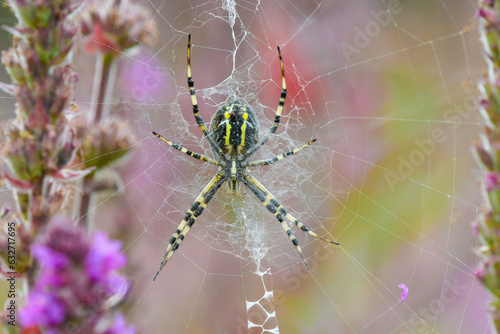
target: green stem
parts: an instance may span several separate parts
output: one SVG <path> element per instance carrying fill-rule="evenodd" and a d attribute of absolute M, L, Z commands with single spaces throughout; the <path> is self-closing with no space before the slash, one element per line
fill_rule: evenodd
<path fill-rule="evenodd" d="M 111 53 L 98 54 L 96 61 L 96 65 L 93 90 L 92 95 L 92 105 L 90 121 L 88 128 L 96 126 L 100 123 L 101 119 L 109 117 L 112 104 L 112 99 L 116 80 L 117 70 L 117 63 L 115 60 L 115 55 Z M 96 198 L 93 190 L 94 186 L 94 172 L 84 178 L 82 189 L 83 193 L 80 199 L 79 208 L 80 219 L 78 224 L 84 227 L 90 232 L 93 228 L 94 223 L 93 221 L 95 204 Z"/>
<path fill-rule="evenodd" d="M 83 181 L 83 187 L 82 185 L 83 193 L 81 196 L 80 203 L 80 218 L 78 224 L 83 227 L 89 231 L 92 231 L 94 226 L 94 214 L 93 210 L 95 207 L 95 194 L 90 190 L 92 186 L 93 182 L 93 174 L 89 175 L 91 176 L 86 176 Z"/>
<path fill-rule="evenodd" d="M 492 308 L 490 311 L 491 320 L 490 322 L 492 326 L 492 330 L 491 328 L 493 334 L 498 334 L 500 329 L 500 318 L 497 312 L 498 308 L 498 305 L 494 305 L 498 303 L 498 300 L 497 302 L 493 302 L 491 306 Z"/>
<path fill-rule="evenodd" d="M 114 88 L 116 77 L 116 62 L 114 62 L 115 56 L 111 52 L 106 54 L 98 54 L 96 61 L 96 65 L 92 97 L 92 110 L 91 115 L 92 119 L 90 121 L 91 126 L 99 123 L 102 118 L 108 117 L 111 105 L 111 99 L 113 95 Z"/>
<path fill-rule="evenodd" d="M 28 221 L 29 217 L 28 215 L 29 209 L 30 196 L 28 193 L 20 192 L 15 189 L 13 189 L 14 197 L 16 201 L 16 204 L 18 212 L 21 213 L 22 218 L 26 221 Z"/>

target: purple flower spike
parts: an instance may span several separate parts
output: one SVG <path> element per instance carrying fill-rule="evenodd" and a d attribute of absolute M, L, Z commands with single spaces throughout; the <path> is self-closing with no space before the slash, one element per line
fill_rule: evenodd
<path fill-rule="evenodd" d="M 127 259 L 125 255 L 121 253 L 121 242 L 117 241 L 109 240 L 105 232 L 96 232 L 94 235 L 94 239 L 91 247 L 86 257 L 85 262 L 86 271 L 89 277 L 95 281 L 97 281 L 105 277 L 110 271 L 118 269 L 125 265 Z"/>
<path fill-rule="evenodd" d="M 54 270 L 63 269 L 68 265 L 69 260 L 67 256 L 56 251 L 45 245 L 41 244 L 34 244 L 31 249 L 34 256 L 41 264 L 44 269 Z"/>
<path fill-rule="evenodd" d="M 39 292 L 35 291 L 29 295 L 28 305 L 20 311 L 20 321 L 23 327 L 39 326 L 50 327 L 58 325 L 65 317 L 65 308 L 63 303 L 56 297 L 54 293 L 46 292 Z"/>
<path fill-rule="evenodd" d="M 125 265 L 126 257 L 121 251 L 121 245 L 119 241 L 110 240 L 105 232 L 95 232 L 92 242 L 83 229 L 64 217 L 59 216 L 52 219 L 43 237 L 31 247 L 32 254 L 40 264 L 40 271 L 34 288 L 30 293 L 26 305 L 20 312 L 20 321 L 24 328 L 35 327 L 44 329 L 44 333 L 66 333 L 68 326 L 80 330 L 74 333 L 113 334 L 118 333 L 133 334 L 136 330 L 127 326 L 123 316 L 113 316 L 113 308 L 126 297 L 129 290 L 129 283 L 125 277 L 115 271 Z"/>
<path fill-rule="evenodd" d="M 404 284 L 400 284 L 398 287 L 403 289 L 401 298 L 400 302 L 402 302 L 407 298 L 409 290 L 407 286 Z"/>
<path fill-rule="evenodd" d="M 474 272 L 475 277 L 480 281 L 484 283 L 485 273 L 484 267 L 480 266 L 482 267 L 476 268 L 476 270 Z"/>
<path fill-rule="evenodd" d="M 498 188 L 499 183 L 500 179 L 500 174 L 496 172 L 488 172 L 485 176 L 485 182 L 486 190 L 489 192 Z"/>
<path fill-rule="evenodd" d="M 75 228 L 73 222 L 65 217 L 61 216 L 54 216 L 51 221 L 45 237 L 43 241 L 43 244 L 55 251 L 62 254 L 65 254 L 73 263 L 78 264 L 82 263 L 89 250 L 89 239 L 85 231 L 80 228 Z"/>

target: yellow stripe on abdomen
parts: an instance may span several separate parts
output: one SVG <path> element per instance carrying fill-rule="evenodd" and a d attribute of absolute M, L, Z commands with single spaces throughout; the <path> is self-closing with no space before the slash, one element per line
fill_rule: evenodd
<path fill-rule="evenodd" d="M 225 142 L 225 146 L 229 148 L 230 144 L 231 127 L 230 123 L 228 122 L 226 122 L 226 129 Z"/>
<path fill-rule="evenodd" d="M 247 123 L 248 122 L 244 121 L 241 127 L 241 140 L 240 145 L 244 147 L 245 145 L 245 141 L 246 129 Z"/>

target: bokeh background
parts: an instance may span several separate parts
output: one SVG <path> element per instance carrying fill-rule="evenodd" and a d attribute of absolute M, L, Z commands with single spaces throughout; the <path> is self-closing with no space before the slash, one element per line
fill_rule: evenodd
<path fill-rule="evenodd" d="M 476 84 L 486 67 L 481 56 L 475 15 L 476 1 L 469 0 L 249 1 L 153 1 L 143 1 L 155 18 L 162 38 L 155 48 L 145 47 L 122 58 L 116 90 L 116 113 L 134 124 L 139 139 L 134 156 L 117 167 L 123 178 L 121 192 L 103 194 L 95 213 L 99 228 L 109 231 L 112 237 L 121 239 L 130 261 L 126 271 L 133 283 L 129 304 L 125 305 L 128 322 L 136 325 L 139 333 L 247 333 L 246 303 L 264 295 L 248 258 L 256 246 L 245 244 L 245 224 L 264 231 L 262 244 L 270 246 L 263 265 L 271 270 L 264 280 L 268 290 L 274 290 L 276 315 L 281 333 L 489 333 L 486 309 L 489 298 L 474 276 L 476 240 L 471 227 L 481 206 L 480 172 L 470 151 L 481 127 L 475 106 Z M 191 149 L 209 154 L 209 148 L 193 119 L 186 79 L 186 45 L 188 32 L 193 37 L 193 74 L 202 116 L 207 123 L 223 101 L 237 97 L 253 106 L 263 130 L 271 126 L 281 87 L 276 45 L 282 46 L 289 93 L 280 128 L 257 158 L 270 157 L 316 137 L 319 142 L 287 160 L 255 171 L 256 175 L 295 216 L 319 234 L 339 241 L 341 246 L 330 246 L 296 232 L 312 270 L 308 273 L 277 222 L 248 192 L 234 199 L 222 188 L 197 222 L 189 236 L 153 284 L 153 277 L 169 239 L 197 194 L 217 170 L 179 154 L 150 134 L 154 130 Z M 94 59 L 82 50 L 75 57 L 75 67 L 80 73 L 75 95 L 77 103 L 84 106 L 90 102 Z M 13 118 L 13 99 L 1 93 L 0 119 Z M 8 26 L 15 22 L 7 9 L 1 8 L 0 22 Z M 0 35 L 1 50 L 11 46 L 11 37 L 3 31 Z M 401 282 L 409 287 L 409 297 L 401 304 Z M 1 198 L 9 202 L 9 191 L 2 189 Z M 250 314 L 257 322 L 260 314 Z M 8 80 L 2 68 L 2 81 Z"/>

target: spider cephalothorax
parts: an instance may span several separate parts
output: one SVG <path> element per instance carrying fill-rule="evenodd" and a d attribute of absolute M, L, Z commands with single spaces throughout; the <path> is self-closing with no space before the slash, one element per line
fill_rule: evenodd
<path fill-rule="evenodd" d="M 247 154 L 258 142 L 259 128 L 254 112 L 249 107 L 236 100 L 219 109 L 213 117 L 210 126 L 210 135 L 214 140 L 216 147 L 212 147 L 212 151 L 215 157 L 220 163 L 225 172 L 229 189 L 239 193 L 240 189 L 240 184 L 246 163 L 255 153 Z M 219 148 L 222 149 L 222 154 L 219 154 Z"/>
<path fill-rule="evenodd" d="M 301 149 L 313 143 L 315 138 L 306 144 L 270 159 L 251 161 L 256 151 L 265 144 L 277 129 L 287 94 L 283 63 L 279 46 L 278 51 L 281 69 L 282 90 L 273 125 L 259 141 L 259 129 L 255 114 L 249 107 L 239 101 L 235 100 L 220 108 L 213 117 L 208 131 L 203 119 L 199 114 L 197 101 L 191 73 L 190 56 L 191 51 L 190 34 L 188 40 L 187 65 L 188 84 L 192 101 L 194 117 L 203 134 L 210 144 L 214 159 L 202 154 L 196 153 L 170 141 L 157 133 L 152 133 L 174 148 L 199 160 L 219 166 L 219 171 L 205 187 L 195 200 L 171 238 L 168 246 L 154 280 L 167 262 L 178 248 L 195 222 L 222 184 L 227 181 L 230 191 L 239 192 L 240 182 L 244 184 L 278 220 L 301 256 L 307 269 L 309 267 L 296 238 L 285 221 L 284 217 L 306 233 L 330 243 L 339 245 L 337 242 L 323 238 L 310 230 L 289 213 L 285 209 L 265 187 L 249 173 L 248 167 L 268 165 L 274 163 L 295 153 Z"/>

